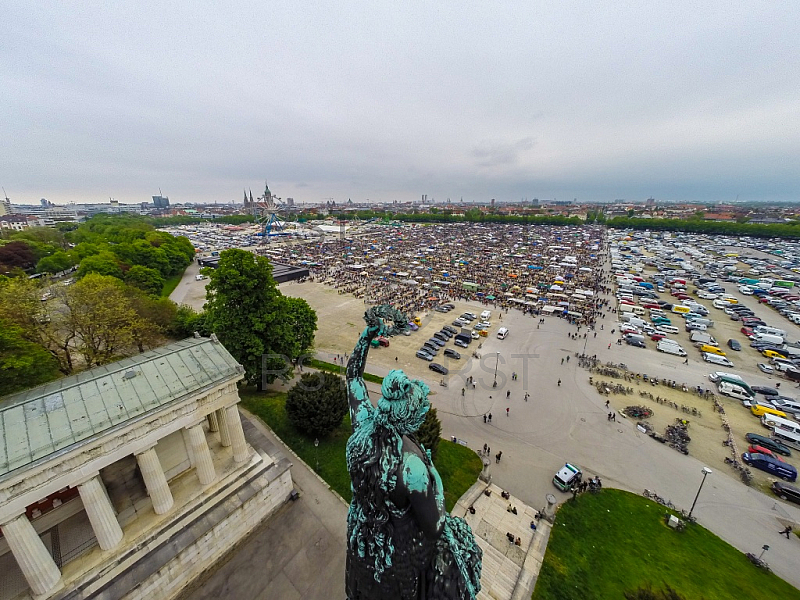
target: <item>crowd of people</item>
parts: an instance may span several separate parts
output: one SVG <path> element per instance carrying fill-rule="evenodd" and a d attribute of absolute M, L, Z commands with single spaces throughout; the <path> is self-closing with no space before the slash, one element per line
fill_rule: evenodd
<path fill-rule="evenodd" d="M 592 326 L 601 317 L 606 301 L 600 299 L 600 293 L 610 291 L 610 283 L 600 267 L 607 253 L 603 229 L 598 226 L 535 226 L 496 224 L 457 224 L 423 225 L 409 224 L 400 226 L 373 225 L 345 237 L 329 237 L 319 241 L 278 244 L 257 250 L 277 262 L 306 265 L 309 269 L 309 279 L 335 287 L 341 294 L 352 294 L 370 304 L 391 304 L 412 317 L 443 303 L 461 300 L 477 302 L 502 312 L 514 309 L 538 318 L 543 314 L 554 314 L 579 325 Z"/>

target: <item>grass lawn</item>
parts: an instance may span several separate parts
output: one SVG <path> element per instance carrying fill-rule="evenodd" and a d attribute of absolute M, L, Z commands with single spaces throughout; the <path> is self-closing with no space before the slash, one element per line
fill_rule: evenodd
<path fill-rule="evenodd" d="M 341 426 L 326 438 L 320 439 L 318 448 L 314 448 L 314 440 L 297 431 L 290 422 L 285 410 L 286 394 L 277 392 L 266 393 L 249 390 L 241 390 L 240 395 L 244 407 L 261 418 L 302 460 L 312 468 L 317 467 L 317 457 L 320 464 L 316 471 L 329 485 L 347 501 L 351 500 L 350 478 L 347 469 L 345 457 L 346 443 L 350 434 L 350 415 L 346 415 Z M 446 510 L 451 510 L 460 496 L 476 481 L 482 467 L 480 458 L 468 448 L 443 439 L 439 445 L 437 456 L 434 462 L 441 476 L 445 492 Z"/>
<path fill-rule="evenodd" d="M 303 364 L 322 371 L 326 371 L 332 373 L 342 376 L 344 375 L 345 368 L 344 366 L 315 359 L 312 359 Z M 379 376 L 365 372 L 363 376 L 363 380 L 379 384 L 382 384 L 384 378 Z"/>
<path fill-rule="evenodd" d="M 165 282 L 161 292 L 161 297 L 168 297 L 175 289 L 180 282 L 183 276 L 185 269 L 181 273 L 171 276 L 165 280 Z"/>
<path fill-rule="evenodd" d="M 800 591 L 773 574 L 767 573 L 752 565 L 743 554 L 699 525 L 690 526 L 683 532 L 675 532 L 664 524 L 664 508 L 651 500 L 619 490 L 605 489 L 599 494 L 581 494 L 574 502 L 568 501 L 559 510 L 532 600 L 556 600 L 622 599 L 625 592 L 649 585 L 655 590 L 664 590 L 668 584 L 686 600 L 726 600 L 742 598 L 800 598 Z M 753 541 L 753 551 L 760 553 L 760 543 Z M 769 561 L 769 551 L 764 558 Z"/>

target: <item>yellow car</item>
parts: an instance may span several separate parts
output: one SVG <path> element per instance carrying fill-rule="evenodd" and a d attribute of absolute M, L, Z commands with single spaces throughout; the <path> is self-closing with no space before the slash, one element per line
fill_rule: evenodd
<path fill-rule="evenodd" d="M 765 357 L 772 358 L 779 357 L 783 358 L 783 355 L 775 351 L 771 350 L 763 350 L 762 353 Z"/>
<path fill-rule="evenodd" d="M 488 330 L 483 329 L 478 332 L 478 334 L 482 337 L 487 337 L 488 335 Z"/>

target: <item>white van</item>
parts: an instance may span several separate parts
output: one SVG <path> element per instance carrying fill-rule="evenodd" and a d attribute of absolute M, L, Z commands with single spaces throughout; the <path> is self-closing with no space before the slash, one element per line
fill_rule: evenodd
<path fill-rule="evenodd" d="M 487 310 L 484 310 L 480 315 L 481 320 L 486 321 L 491 317 L 491 311 Z"/>
<path fill-rule="evenodd" d="M 718 391 L 722 394 L 742 401 L 743 402 L 750 402 L 752 398 L 744 388 L 726 381 L 720 381 L 718 385 Z"/>
<path fill-rule="evenodd" d="M 663 339 L 658 341 L 657 346 L 658 351 L 683 357 L 687 356 L 686 351 L 678 344 L 672 340 Z"/>
<path fill-rule="evenodd" d="M 778 428 L 790 431 L 796 434 L 800 434 L 800 424 L 792 420 L 783 418 L 778 416 L 767 413 L 762 415 L 761 420 L 762 425 L 768 428 Z"/>
<path fill-rule="evenodd" d="M 778 336 L 785 340 L 786 336 L 786 331 L 777 328 L 766 326 L 757 326 L 754 330 L 754 334 L 767 334 L 771 335 Z"/>
<path fill-rule="evenodd" d="M 500 339 L 505 339 L 510 331 L 506 327 L 502 327 L 498 330 L 497 334 L 497 338 Z"/>
<path fill-rule="evenodd" d="M 666 333 L 677 334 L 680 330 L 676 326 L 664 324 L 656 325 L 656 330 Z"/>
<path fill-rule="evenodd" d="M 756 333 L 754 337 L 756 341 L 768 343 L 778 345 L 782 345 L 784 342 L 784 338 L 778 335 L 769 334 L 765 333 Z"/>

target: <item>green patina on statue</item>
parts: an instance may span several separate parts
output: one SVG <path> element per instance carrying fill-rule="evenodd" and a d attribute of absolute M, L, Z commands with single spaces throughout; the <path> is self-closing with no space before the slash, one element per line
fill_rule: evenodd
<path fill-rule="evenodd" d="M 370 342 L 380 335 L 393 335 L 407 327 L 407 318 L 399 311 L 387 305 L 368 309 L 365 315 L 367 326 L 361 335 L 347 366 L 347 386 L 353 432 L 347 444 L 347 462 L 352 481 L 353 497 L 348 516 L 348 534 L 346 590 L 348 600 L 474 599 L 480 590 L 481 552 L 468 525 L 461 519 L 446 514 L 441 480 L 426 450 L 413 438 L 430 406 L 427 385 L 421 381 L 409 379 L 403 371 L 393 370 L 384 378 L 377 407 L 372 406 L 363 377 Z"/>

